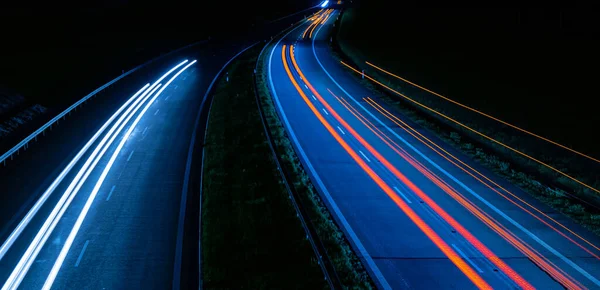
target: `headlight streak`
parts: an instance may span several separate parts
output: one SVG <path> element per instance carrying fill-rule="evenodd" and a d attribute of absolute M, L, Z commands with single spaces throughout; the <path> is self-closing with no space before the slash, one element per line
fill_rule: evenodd
<path fill-rule="evenodd" d="M 50 289 L 52 286 L 76 236 L 94 200 L 106 177 L 124 145 L 139 122 L 146 112 L 156 99 L 169 85 L 172 82 L 184 71 L 192 65 L 196 63 L 196 59 L 183 68 L 172 77 L 165 84 L 146 105 L 128 129 L 103 171 L 87 200 L 72 229 L 59 255 L 42 288 L 43 289 Z"/>
<path fill-rule="evenodd" d="M 166 73 L 151 86 L 147 84 L 133 96 L 130 99 L 123 107 L 130 104 L 132 100 L 137 99 L 126 111 L 112 127 L 92 153 L 55 206 L 51 213 L 46 220 L 21 258 L 2 288 L 2 290 L 7 289 L 16 289 L 27 273 L 31 265 L 51 234 L 53 230 L 79 189 L 100 159 L 119 133 L 128 122 L 131 117 L 135 114 L 150 95 L 160 87 L 159 82 L 161 81 L 182 65 L 189 61 L 185 60 L 174 67 Z M 86 171 L 91 162 L 98 154 L 102 146 L 118 126 L 121 122 L 142 99 L 145 99 L 135 109 L 117 131 L 90 168 Z M 62 178 L 55 180 L 56 185 L 49 192 L 50 194 L 63 179 Z M 123 110 L 119 109 L 113 116 L 114 117 Z M 84 179 L 80 180 L 84 173 L 85 173 Z M 77 185 L 75 191 L 72 191 L 75 185 Z M 142 91 L 144 91 L 142 95 L 138 96 Z M 108 121 L 113 121 L 113 117 Z M 98 135 L 103 132 L 99 131 Z"/>
<path fill-rule="evenodd" d="M 8 251 L 39 210 L 64 178 L 87 151 L 118 115 L 140 94 L 151 84 L 147 84 L 137 92 L 110 117 L 92 137 L 62 171 L 41 196 L 19 223 L 4 242 L 0 248 L 0 262 Z M 159 82 L 178 67 L 186 63 L 187 59 L 162 76 L 155 84 Z"/>
<path fill-rule="evenodd" d="M 143 97 L 146 101 L 149 90 L 153 88 L 151 86 L 136 100 L 113 126 L 93 152 L 78 173 L 60 199 L 32 241 L 5 283 L 2 290 L 9 289 L 16 289 L 24 278 L 35 259 L 43 247 L 61 218 L 87 177 L 92 171 L 97 163 L 103 156 L 105 152 L 111 145 L 116 137 L 129 120 L 139 109 L 144 102 L 140 103 Z M 104 144 L 118 126 L 119 128 L 116 133 L 112 134 L 112 137 L 108 143 Z M 121 122 L 127 116 L 129 117 L 122 124 Z M 92 167 L 88 165 L 93 161 Z M 99 154 L 100 149 L 104 149 Z"/>
<path fill-rule="evenodd" d="M 136 93 L 112 115 L 84 146 L 46 190 L 21 221 L 5 241 L 0 248 L 0 260 L 1 260 L 28 224 L 48 198 L 50 195 L 74 166 L 97 139 L 119 114 L 141 93 L 151 84 L 147 84 Z"/>

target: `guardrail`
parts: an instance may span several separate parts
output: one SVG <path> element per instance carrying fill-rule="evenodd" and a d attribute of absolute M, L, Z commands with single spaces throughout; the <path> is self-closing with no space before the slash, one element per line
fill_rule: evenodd
<path fill-rule="evenodd" d="M 162 55 L 160 55 L 124 73 L 107 83 L 93 91 L 84 97 L 52 119 L 46 123 L 44 125 L 28 136 L 16 145 L 0 156 L 0 162 L 6 165 L 6 160 L 10 157 L 11 161 L 14 155 L 19 153 L 21 149 L 27 150 L 29 144 L 32 140 L 37 141 L 38 135 L 45 134 L 45 130 L 52 127 L 55 122 L 58 126 L 58 121 L 82 104 L 106 88 L 141 68 L 150 64 L 157 60 L 173 54 L 187 48 L 203 43 L 208 42 L 208 40 L 203 40 L 179 48 Z"/>
<path fill-rule="evenodd" d="M 291 176 L 290 172 L 282 164 L 277 149 L 266 120 L 263 109 L 263 105 L 259 96 L 257 85 L 257 80 L 258 66 L 264 51 L 279 35 L 290 29 L 289 28 L 277 34 L 266 42 L 259 54 L 255 66 L 253 76 L 253 85 L 256 102 L 263 127 L 273 158 L 291 202 L 306 233 L 306 237 L 314 251 L 319 265 L 327 282 L 331 289 L 342 289 L 343 285 L 332 261 L 328 254 L 326 249 L 317 232 L 316 227 L 308 215 L 306 208 L 294 186 L 290 184 Z M 292 25 L 293 27 L 307 20 L 303 19 Z"/>

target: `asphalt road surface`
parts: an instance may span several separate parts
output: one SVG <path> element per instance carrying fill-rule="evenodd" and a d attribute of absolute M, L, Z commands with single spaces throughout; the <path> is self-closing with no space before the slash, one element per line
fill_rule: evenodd
<path fill-rule="evenodd" d="M 218 73 L 232 57 L 253 43 L 267 39 L 301 19 L 313 9 L 308 9 L 272 22 L 244 36 L 222 36 L 162 58 L 124 78 L 92 99 L 53 128 L 4 166 L 0 166 L 0 241 L 0 278 L 2 289 L 36 289 L 40 288 L 67 289 L 162 289 L 197 288 L 199 280 L 198 245 L 200 170 L 204 131 L 210 101 L 209 88 Z M 176 67 L 186 59 L 186 63 Z"/>
<path fill-rule="evenodd" d="M 477 164 L 441 141 L 375 97 L 357 81 L 355 73 L 343 66 L 330 50 L 330 32 L 338 12 L 332 10 L 328 16 L 316 17 L 289 33 L 270 51 L 268 76 L 278 112 L 304 165 L 328 206 L 379 287 L 399 289 L 469 289 L 478 287 L 559 289 L 568 288 L 600 288 L 600 240 L 588 231 Z"/>
<path fill-rule="evenodd" d="M 190 172 L 188 168 L 189 150 L 198 114 L 207 103 L 203 102 L 209 85 L 226 62 L 247 45 L 240 41 L 234 45 L 227 43 L 212 43 L 180 54 L 122 81 L 63 122 L 38 143 L 32 146 L 3 170 L 3 222 L 2 238 L 8 242 L 20 222 L 29 220 L 10 247 L 4 241 L 0 275 L 5 287 L 18 285 L 23 289 L 34 289 L 49 285 L 56 289 L 117 289 L 134 288 L 141 289 L 170 288 L 180 281 L 182 260 L 191 257 L 182 257 L 184 207 L 182 202 Z M 60 172 L 76 157 L 81 148 L 102 128 L 103 124 L 108 124 L 71 169 L 58 184 L 34 216 L 28 220 L 27 213 L 60 176 Z M 84 177 L 85 163 L 91 171 L 78 191 L 72 181 Z M 160 77 L 185 59 L 189 61 L 178 67 L 159 82 L 161 86 L 151 87 Z M 166 86 L 168 81 L 188 64 L 192 64 L 179 74 Z M 26 196 L 23 192 L 39 193 Z M 49 275 L 54 267 L 56 276 Z M 200 124 L 200 134 L 205 128 Z M 113 115 L 112 122 L 106 122 Z"/>

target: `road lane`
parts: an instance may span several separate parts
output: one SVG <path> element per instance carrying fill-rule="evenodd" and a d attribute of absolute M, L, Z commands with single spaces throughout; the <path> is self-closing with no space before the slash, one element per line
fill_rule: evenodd
<path fill-rule="evenodd" d="M 53 288 L 87 288 L 91 287 L 128 288 L 152 288 L 158 285 L 162 288 L 170 288 L 174 280 L 173 273 L 179 222 L 180 204 L 188 151 L 195 120 L 209 84 L 223 64 L 242 48 L 244 43 L 231 44 L 224 41 L 188 55 L 199 57 L 203 61 L 186 71 L 151 106 L 123 147 L 105 181 L 99 189 L 97 197 L 89 208 L 89 214 L 85 217 L 60 270 Z M 101 176 L 99 171 L 107 165 L 109 156 L 113 153 L 127 128 L 126 126 L 97 165 L 65 211 L 62 217 L 35 259 L 29 259 L 31 267 L 21 286 L 28 288 L 41 288 L 86 201 L 93 189 L 93 183 Z M 2 260 L 0 274 L 4 283 L 52 209 L 61 195 L 54 193 L 41 209 Z M 56 193 L 64 192 L 94 148 L 100 144 L 101 136 L 82 157 L 55 190 Z M 148 74 L 148 82 L 159 76 L 160 70 Z M 188 263 L 196 254 L 190 252 L 182 258 Z M 183 286 L 188 285 L 188 280 L 181 282 Z M 87 242 L 86 251 L 82 250 Z M 133 146 L 129 143 L 140 143 Z"/>
<path fill-rule="evenodd" d="M 314 42 L 302 41 L 302 29 L 291 33 L 273 50 L 279 52 L 283 46 L 296 43 L 294 53 L 305 76 L 330 106 L 371 145 L 445 210 L 460 225 L 472 233 L 526 280 L 535 286 L 547 289 L 561 287 L 539 267 L 553 263 L 567 274 L 554 273 L 554 277 L 569 277 L 562 283 L 568 283 L 572 279 L 590 287 L 596 286 L 593 274 L 598 273 L 598 259 L 544 224 L 546 217 L 537 220 L 508 200 L 503 198 L 432 151 L 374 109 L 364 99 L 371 93 L 359 85 L 350 74 L 343 70 L 326 45 L 327 31 L 336 15 L 332 15 L 327 25 L 318 28 L 313 36 Z M 390 285 L 397 287 L 433 288 L 446 287 L 468 288 L 474 286 L 425 236 L 385 197 L 348 157 L 307 108 L 285 74 L 282 61 L 274 57 L 271 66 L 273 82 L 282 110 L 280 114 L 285 115 L 308 159 L 303 162 L 310 163 L 329 192 Z M 506 287 L 516 282 L 500 272 L 490 258 L 485 258 L 479 249 L 454 228 L 448 227 L 447 219 L 443 218 L 409 188 L 405 188 L 385 166 L 376 163 L 373 168 L 388 181 L 417 202 L 410 204 L 454 249 L 488 281 L 494 286 Z M 517 188 L 502 181 L 477 166 L 472 165 L 526 202 L 549 213 L 559 222 L 581 235 L 592 244 L 598 245 L 597 238 L 537 202 Z M 368 129 L 349 109 L 348 104 L 359 111 L 389 138 L 393 139 L 408 151 L 409 157 L 405 161 L 376 134 Z M 326 109 L 314 99 L 310 91 L 302 85 L 312 102 L 321 109 Z M 428 166 L 420 172 L 413 159 Z M 561 256 L 581 267 L 581 272 L 564 260 Z M 477 218 L 473 215 L 479 211 L 490 217 L 486 221 L 485 216 Z M 419 132 L 444 145 L 415 125 Z M 357 141 L 352 146 L 367 154 Z M 447 149 L 464 160 L 469 160 L 454 150 Z M 336 120 L 323 112 L 323 116 L 335 124 Z M 401 135 L 412 148 L 398 140 Z M 337 97 L 348 100 L 344 106 Z M 397 214 L 383 216 L 381 211 Z M 592 252 L 599 253 L 593 247 L 586 245 Z M 413 148 L 425 153 L 421 157 Z M 514 245 L 525 245 L 520 251 Z M 506 238 L 500 237 L 499 233 L 507 233 Z M 549 247 L 543 246 L 538 240 L 545 242 Z M 444 183 L 450 185 L 443 191 Z M 296 76 L 300 84 L 302 77 Z M 378 159 L 367 155 L 370 160 Z M 534 251 L 527 252 L 530 246 Z"/>

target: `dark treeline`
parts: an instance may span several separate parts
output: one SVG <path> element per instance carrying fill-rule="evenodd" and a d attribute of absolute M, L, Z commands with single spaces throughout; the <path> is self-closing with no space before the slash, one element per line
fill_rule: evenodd
<path fill-rule="evenodd" d="M 258 2 L 242 1 L 114 1 L 88 2 L 75 6 L 50 2 L 43 4 L 25 3 L 2 7 L 0 14 L 0 68 L 0 85 L 15 90 L 32 102 L 38 102 L 47 106 L 62 105 L 69 103 L 115 77 L 123 70 L 127 70 L 154 57 L 187 44 L 212 37 L 233 39 L 259 28 L 268 21 L 315 4 L 310 1 L 262 1 Z"/>
<path fill-rule="evenodd" d="M 356 25 L 348 27 L 356 36 L 356 46 L 380 63 L 413 80 L 434 90 L 481 109 L 506 120 L 592 154 L 599 154 L 597 146 L 587 141 L 589 134 L 595 132 L 600 122 L 600 115 L 596 111 L 596 101 L 600 96 L 597 85 L 600 63 L 600 21 L 592 6 L 565 2 L 562 6 L 499 2 L 495 3 L 483 2 L 475 5 L 455 2 L 412 1 L 354 0 L 358 9 L 353 21 Z"/>

